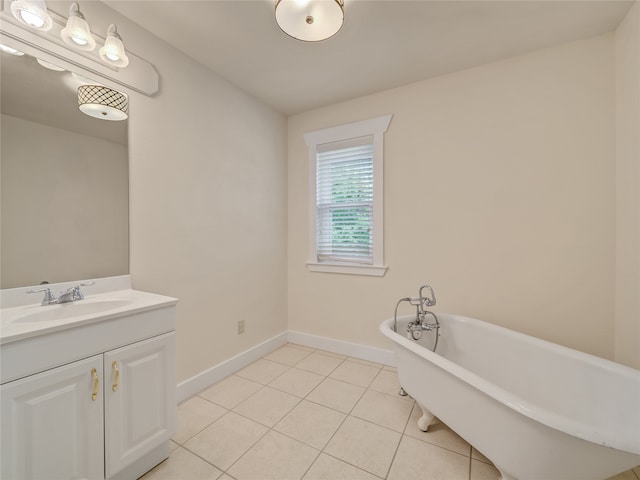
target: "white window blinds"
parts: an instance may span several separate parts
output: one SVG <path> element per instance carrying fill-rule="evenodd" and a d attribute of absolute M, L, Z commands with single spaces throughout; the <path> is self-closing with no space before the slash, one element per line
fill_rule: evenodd
<path fill-rule="evenodd" d="M 374 196 L 373 135 L 343 141 L 317 145 L 316 180 L 316 192 L 317 224 L 316 233 L 318 262 L 344 262 L 365 264 L 369 265 L 373 264 L 373 200 Z"/>

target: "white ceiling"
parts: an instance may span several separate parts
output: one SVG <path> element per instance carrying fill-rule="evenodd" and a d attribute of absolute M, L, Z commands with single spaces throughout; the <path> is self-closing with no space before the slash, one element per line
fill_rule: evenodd
<path fill-rule="evenodd" d="M 285 114 L 293 114 L 489 62 L 581 38 L 598 35 L 615 29 L 633 3 L 629 1 L 605 0 L 564 1 L 556 0 L 533 1 L 523 0 L 484 1 L 378 0 L 345 0 L 345 20 L 342 31 L 324 42 L 308 43 L 292 39 L 279 30 L 274 19 L 274 0 L 105 0 L 108 5 L 185 53 L 231 82 Z"/>

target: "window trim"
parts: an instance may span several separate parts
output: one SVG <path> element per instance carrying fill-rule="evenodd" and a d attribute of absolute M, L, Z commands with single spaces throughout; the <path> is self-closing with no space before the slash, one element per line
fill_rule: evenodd
<path fill-rule="evenodd" d="M 377 276 L 383 276 L 388 268 L 384 264 L 384 237 L 383 172 L 384 134 L 387 130 L 393 115 L 389 114 L 373 118 L 305 133 L 304 139 L 308 147 L 309 187 L 309 246 L 308 253 L 309 259 L 306 263 L 308 271 Z M 365 136 L 373 136 L 373 167 L 374 181 L 373 204 L 373 265 L 366 265 L 343 262 L 318 262 L 317 255 L 316 171 L 317 147 L 322 144 L 338 142 Z"/>

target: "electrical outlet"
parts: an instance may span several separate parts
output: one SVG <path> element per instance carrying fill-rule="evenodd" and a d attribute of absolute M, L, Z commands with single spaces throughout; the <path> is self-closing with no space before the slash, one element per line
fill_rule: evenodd
<path fill-rule="evenodd" d="M 241 320 L 237 322 L 237 334 L 239 335 L 244 333 L 245 328 L 245 324 L 244 320 Z"/>

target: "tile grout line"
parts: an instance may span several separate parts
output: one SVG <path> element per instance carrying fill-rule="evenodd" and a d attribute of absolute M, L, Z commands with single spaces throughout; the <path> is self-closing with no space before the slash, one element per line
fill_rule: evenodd
<path fill-rule="evenodd" d="M 228 469 L 223 472 L 223 476 L 225 474 L 232 476 L 228 472 L 231 468 L 243 458 L 252 448 L 270 432 L 274 432 L 280 435 L 282 435 L 292 440 L 302 444 L 317 451 L 317 453 L 314 459 L 310 464 L 303 474 L 300 478 L 300 480 L 304 477 L 323 452 L 323 449 L 318 450 L 318 449 L 279 431 L 273 429 L 278 425 L 282 419 L 286 417 L 290 413 L 309 395 L 315 390 L 316 386 L 304 397 L 301 398 L 288 392 L 282 392 L 293 396 L 298 399 L 298 402 L 290 409 L 271 427 L 267 426 L 263 424 L 238 413 L 233 412 L 247 419 L 255 422 L 268 428 L 267 432 L 266 432 L 255 442 L 235 461 L 230 465 Z M 283 375 L 292 368 L 295 368 L 295 366 L 313 353 L 312 351 L 308 355 L 301 359 L 293 365 L 286 365 L 291 367 L 279 376 Z M 266 384 L 259 390 L 252 395 L 254 395 L 270 384 Z M 320 381 L 318 385 L 328 377 L 324 376 L 323 380 Z M 280 376 L 274 378 L 270 383 L 276 380 Z M 342 362 L 335 367 L 336 369 Z M 279 390 L 272 387 L 275 390 Z M 315 372 L 309 372 L 312 373 L 317 373 Z M 242 403 L 241 401 L 238 405 Z"/>
<path fill-rule="evenodd" d="M 191 454 L 195 456 L 203 461 L 209 465 L 213 466 L 213 467 L 222 472 L 221 476 L 225 474 L 226 473 L 223 469 L 209 461 L 197 453 L 187 447 L 183 445 L 182 445 L 178 448 L 182 448 Z"/>
<path fill-rule="evenodd" d="M 373 476 L 381 480 L 385 480 L 385 477 L 382 477 L 379 475 L 364 469 L 364 468 L 358 466 L 353 464 L 348 461 L 335 456 L 327 452 L 324 451 L 320 452 L 332 458 L 355 468 L 358 470 Z M 338 480 L 340 479 L 335 479 Z"/>
<path fill-rule="evenodd" d="M 362 393 L 356 401 L 355 401 L 353 406 L 348 413 L 340 412 L 346 415 L 345 417 L 338 427 L 334 432 L 326 443 L 321 452 L 337 460 L 345 463 L 359 470 L 367 473 L 373 475 L 378 478 L 387 478 L 385 477 L 381 477 L 374 473 L 364 469 L 345 460 L 334 456 L 329 453 L 325 450 L 337 433 L 347 420 L 349 417 L 354 418 L 377 426 L 383 428 L 387 428 L 352 415 L 353 411 L 357 405 L 362 399 L 366 393 L 369 389 L 369 387 L 365 387 Z M 334 378 L 334 380 L 351 385 L 355 385 L 354 384 L 337 379 Z M 369 384 L 369 385 L 373 382 L 373 378 Z M 392 459 L 389 469 L 393 461 Z M 336 369 L 340 366 L 338 365 Z M 377 377 L 377 373 L 375 378 Z M 328 376 L 325 378 L 329 378 Z"/>
<path fill-rule="evenodd" d="M 236 463 L 250 450 L 272 430 L 272 427 L 270 427 L 254 420 L 230 409 L 220 417 L 212 422 L 198 433 L 200 433 L 215 423 L 222 418 L 230 413 L 232 413 L 246 419 L 256 423 L 268 429 L 266 432 L 258 437 L 230 466 L 226 469 L 221 468 L 221 466 L 216 465 L 207 460 L 188 448 L 183 444 L 179 446 L 183 448 L 217 469 L 230 476 L 232 476 L 226 472 Z M 235 408 L 264 389 L 268 385 L 261 384 L 261 388 L 233 407 Z M 301 402 L 297 402 L 292 409 L 285 414 L 285 416 L 300 403 Z M 188 440 L 190 440 L 196 436 L 194 435 Z M 216 405 L 215 402 L 210 402 Z"/>
<path fill-rule="evenodd" d="M 308 353 L 302 358 L 292 365 L 276 360 L 269 359 L 265 357 L 261 357 L 261 359 L 267 360 L 284 365 L 291 367 L 293 367 L 315 352 L 313 351 L 309 352 L 305 352 Z M 269 353 L 271 354 L 267 354 L 267 356 L 272 354 L 273 353 L 278 350 L 274 350 L 276 351 Z M 302 352 L 304 350 L 298 350 Z M 289 347 L 292 348 L 296 348 L 294 347 Z"/>
<path fill-rule="evenodd" d="M 216 422 L 227 414 L 230 410 L 223 406 L 209 400 L 203 397 L 200 397 L 199 393 L 182 402 L 181 405 L 196 397 L 200 398 L 200 399 L 205 401 L 225 410 L 225 412 L 221 415 L 194 434 L 181 443 L 178 442 L 172 437 L 169 439 L 178 445 L 182 446 L 195 437 L 211 426 L 212 424 Z"/>
<path fill-rule="evenodd" d="M 267 436 L 270 432 L 274 432 L 315 450 L 318 452 L 314 459 L 302 475 L 301 480 L 315 462 L 322 452 L 322 450 L 320 450 L 274 429 L 280 422 L 284 418 L 292 412 L 306 397 L 301 398 L 288 392 L 282 392 L 295 397 L 298 401 L 272 426 L 267 426 L 253 419 L 247 417 L 237 412 L 233 412 L 242 417 L 255 422 L 269 429 L 261 436 L 228 467 L 223 474 L 231 475 L 227 472 L 244 457 L 256 444 Z M 312 352 L 311 352 L 293 365 L 287 365 L 289 368 L 272 380 L 267 384 L 263 384 L 262 388 L 243 401 L 239 403 L 236 407 L 256 394 L 285 373 L 292 369 L 296 365 L 309 356 Z M 277 391 L 281 391 L 281 390 L 271 387 L 269 387 Z M 311 393 L 310 391 L 307 395 Z"/>
<path fill-rule="evenodd" d="M 349 413 L 339 412 L 345 416 L 345 417 L 332 434 L 322 448 L 319 453 L 314 460 L 309 466 L 301 478 L 301 480 L 305 478 L 304 477 L 316 462 L 323 453 L 328 454 L 324 451 L 349 416 Z M 336 369 L 346 361 L 346 359 L 344 359 L 333 368 L 324 378 L 312 391 L 308 393 L 304 400 L 306 400 L 313 403 L 317 405 L 323 406 L 326 408 L 330 408 L 307 399 L 307 397 L 321 385 Z M 364 391 L 354 404 L 353 409 L 364 393 Z M 331 410 L 338 411 L 333 409 Z"/>
<path fill-rule="evenodd" d="M 282 363 L 262 357 L 258 360 L 263 360 L 289 367 L 265 384 L 240 375 L 236 372 L 224 378 L 226 379 L 235 375 L 239 378 L 258 384 L 260 388 L 241 401 L 236 404 L 230 409 L 200 395 L 215 383 L 190 398 L 197 397 L 223 409 L 224 413 L 188 438 L 183 443 L 179 443 L 172 439 L 176 446 L 175 450 L 182 449 L 222 472 L 217 478 L 227 475 L 235 479 L 229 472 L 241 459 L 272 431 L 291 440 L 312 449 L 317 453 L 300 478 L 303 479 L 323 454 L 358 470 L 378 478 L 387 479 L 391 472 L 401 444 L 405 437 L 460 455 L 464 455 L 459 452 L 407 434 L 407 429 L 417 403 L 413 400 L 413 404 L 401 432 L 379 424 L 374 421 L 361 418 L 352 414 L 369 390 L 392 398 L 396 396 L 386 391 L 375 390 L 371 387 L 382 371 L 386 371 L 384 364 L 377 366 L 352 361 L 350 357 L 340 359 L 327 355 L 328 358 L 334 358 L 341 361 L 326 375 L 296 367 L 313 353 L 323 354 L 319 351 L 313 350 L 292 365 Z M 353 464 L 343 459 L 330 454 L 325 450 L 349 417 L 400 434 L 399 440 L 386 473 L 384 477 Z M 254 441 L 225 471 L 191 450 L 184 445 L 225 416 L 230 413 L 234 414 L 265 427 L 267 430 Z M 275 429 L 279 423 L 304 401 L 306 401 L 338 413 L 345 416 L 333 433 L 320 449 L 307 443 Z M 234 411 L 237 407 L 265 389 L 267 387 L 292 396 L 298 401 L 281 417 L 277 420 L 273 426 L 269 426 Z M 341 383 L 362 388 L 364 389 L 347 413 L 308 399 L 311 394 L 328 378 Z M 270 385 L 293 368 L 322 377 L 318 384 L 302 397 Z M 377 368 L 377 372 L 366 386 L 330 376 L 346 362 L 355 363 Z M 469 443 L 468 464 L 468 479 L 472 480 L 473 448 Z M 637 473 L 633 471 L 634 477 L 640 479 Z"/>
<path fill-rule="evenodd" d="M 405 423 L 403 430 L 400 435 L 400 439 L 397 444 L 393 455 L 385 476 L 385 480 L 389 478 L 388 477 L 394 464 L 398 451 L 403 440 L 405 436 L 405 432 L 411 418 L 415 404 L 415 400 L 411 410 Z"/>
<path fill-rule="evenodd" d="M 234 411 L 238 406 L 257 394 L 283 375 L 312 354 L 315 353 L 322 355 L 321 351 L 315 350 L 310 350 L 306 356 L 297 361 L 294 365 L 285 364 L 274 360 L 270 360 L 262 357 L 258 360 L 265 360 L 285 366 L 289 367 L 266 384 L 253 380 L 255 379 L 245 377 L 234 372 L 225 379 L 235 375 L 245 380 L 260 384 L 260 388 L 245 399 L 239 402 L 230 409 L 211 400 L 199 395 L 207 389 L 204 389 L 190 398 L 197 397 L 221 408 L 225 410 L 223 414 L 208 424 L 196 433 L 192 435 L 182 443 L 175 442 L 177 446 L 176 450 L 181 448 L 222 472 L 218 478 L 227 475 L 232 478 L 236 478 L 227 472 L 242 459 L 253 447 L 272 431 L 317 451 L 317 455 L 303 474 L 301 480 L 305 476 L 318 459 L 323 453 L 335 459 L 378 478 L 383 478 L 378 475 L 361 468 L 346 461 L 329 454 L 325 450 L 338 431 L 349 417 L 363 421 L 368 423 L 391 431 L 397 433 L 396 431 L 375 423 L 352 415 L 353 410 L 362 399 L 366 392 L 370 390 L 390 396 L 385 392 L 378 392 L 369 388 L 384 368 L 384 365 L 376 366 L 352 361 L 351 363 L 355 363 L 379 369 L 365 387 L 341 379 L 330 377 L 333 372 L 350 359 L 350 357 L 340 358 L 329 355 L 324 356 L 341 360 L 328 374 L 324 375 L 311 371 L 298 368 L 298 370 L 316 374 L 324 378 L 310 391 L 303 397 L 280 390 L 274 387 L 269 387 L 275 390 L 295 397 L 298 401 L 271 427 Z M 255 422 L 260 425 L 267 428 L 267 431 L 256 439 L 227 469 L 223 469 L 207 460 L 190 449 L 186 445 L 189 441 L 228 414 L 233 413 L 248 420 Z M 339 413 L 345 417 L 337 428 L 321 449 L 315 447 L 274 429 L 277 425 L 299 405 L 301 404 L 303 400 Z M 346 384 L 363 388 L 363 392 L 359 396 L 351 408 L 348 413 L 343 412 L 328 406 L 309 400 L 307 397 L 314 391 L 328 378 Z M 398 446 L 402 438 L 402 434 Z"/>
<path fill-rule="evenodd" d="M 330 407 L 312 401 L 307 398 L 325 380 L 329 378 L 336 381 L 350 385 L 361 386 L 339 379 L 331 377 L 329 376 L 337 369 L 347 361 L 348 361 L 349 356 L 337 364 L 335 368 L 330 371 L 318 385 L 305 396 L 304 400 L 323 407 L 328 408 L 341 414 L 345 415 L 344 419 L 325 443 L 317 456 L 307 469 L 301 478 L 302 480 L 318 459 L 323 454 L 349 465 L 359 470 L 373 475 L 378 478 L 383 478 L 379 476 L 350 463 L 343 459 L 340 459 L 326 452 L 326 448 L 349 417 L 355 418 L 351 414 L 356 406 L 360 401 L 369 388 L 370 387 L 364 387 L 364 389 L 349 411 L 346 413 Z M 369 386 L 379 373 L 379 371 L 369 383 Z M 333 359 L 337 357 L 329 357 Z"/>

